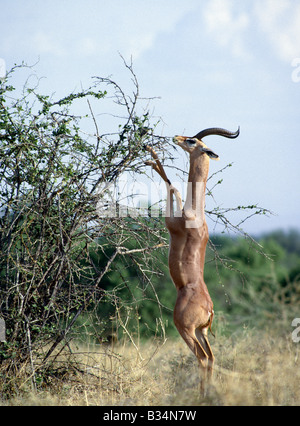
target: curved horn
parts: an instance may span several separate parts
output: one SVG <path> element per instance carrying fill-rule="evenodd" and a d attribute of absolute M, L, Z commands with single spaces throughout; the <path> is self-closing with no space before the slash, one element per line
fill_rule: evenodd
<path fill-rule="evenodd" d="M 231 132 L 225 129 L 221 128 L 211 128 L 205 129 L 201 131 L 196 135 L 193 138 L 201 139 L 206 136 L 211 135 L 217 135 L 229 138 L 233 138 L 231 139 L 238 137 L 240 132 L 240 127 L 237 128 L 239 129 L 235 132 Z"/>

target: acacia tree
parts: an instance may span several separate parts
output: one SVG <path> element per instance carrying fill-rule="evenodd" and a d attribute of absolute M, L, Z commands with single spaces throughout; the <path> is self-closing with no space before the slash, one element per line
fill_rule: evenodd
<path fill-rule="evenodd" d="M 0 243 L 1 250 L 0 267 L 0 315 L 6 326 L 6 341 L 1 343 L 0 351 L 1 373 L 6 379 L 17 375 L 22 365 L 30 365 L 33 386 L 36 387 L 36 369 L 46 368 L 51 355 L 60 342 L 67 344 L 70 333 L 79 317 L 91 309 L 95 309 L 102 300 L 108 300 L 120 309 L 123 301 L 102 286 L 103 279 L 118 259 L 128 257 L 145 278 L 146 263 L 151 263 L 154 255 L 154 248 L 166 244 L 157 222 L 153 227 L 149 218 L 131 218 L 115 210 L 114 215 L 97 215 L 97 205 L 102 203 L 111 185 L 125 172 L 144 173 L 143 160 L 146 139 L 155 145 L 162 139 L 154 135 L 148 111 L 140 107 L 138 83 L 131 65 L 125 64 L 131 76 L 134 94 L 127 96 L 118 84 L 110 79 L 97 78 L 89 89 L 74 93 L 57 100 L 38 93 L 38 87 L 25 86 L 21 96 L 15 98 L 15 89 L 9 82 L 19 67 L 14 67 L 8 74 L 1 87 L 0 98 Z M 120 110 L 119 125 L 108 134 L 100 134 L 90 101 L 100 102 L 111 96 Z M 84 100 L 89 113 L 85 118 L 89 117 L 94 131 L 82 132 L 83 117 L 72 114 L 74 103 Z M 102 253 L 102 263 L 96 262 L 91 253 Z"/>

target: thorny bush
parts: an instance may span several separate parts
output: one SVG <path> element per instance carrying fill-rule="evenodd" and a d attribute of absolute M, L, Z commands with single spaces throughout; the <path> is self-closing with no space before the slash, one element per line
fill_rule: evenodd
<path fill-rule="evenodd" d="M 130 300 L 130 309 L 126 307 L 126 302 L 118 294 L 118 289 L 111 291 L 104 288 L 104 277 L 120 259 L 127 258 L 126 262 L 138 270 L 141 277 L 153 293 L 152 298 L 158 300 L 154 288 L 148 285 L 147 269 L 151 270 L 156 247 L 165 246 L 165 239 L 157 219 L 103 215 L 97 215 L 97 203 L 110 191 L 110 186 L 124 173 L 144 174 L 145 142 L 158 145 L 161 139 L 153 134 L 154 126 L 150 124 L 149 112 L 141 107 L 137 80 L 131 65 L 124 64 L 129 71 L 134 90 L 132 96 L 127 96 L 118 84 L 108 78 L 95 78 L 92 87 L 56 100 L 38 93 L 38 87 L 31 87 L 26 83 L 20 96 L 16 96 L 16 89 L 9 83 L 15 73 L 26 66 L 16 66 L 10 71 L 0 87 L 0 245 L 1 249 L 0 266 L 0 315 L 6 324 L 6 341 L 0 343 L 0 358 L 2 382 L 11 390 L 11 377 L 17 377 L 23 366 L 29 369 L 33 388 L 37 387 L 41 371 L 45 371 L 59 344 L 67 345 L 82 317 L 90 312 L 101 313 L 101 303 L 112 305 L 115 316 L 128 315 L 133 312 L 134 300 Z M 118 126 L 109 133 L 100 134 L 91 103 L 97 104 L 108 98 L 119 109 Z M 88 114 L 83 117 L 72 113 L 75 102 L 83 102 Z M 98 339 L 107 326 L 104 317 L 100 315 L 98 323 Z M 89 118 L 90 131 L 83 132 L 84 124 Z M 123 277 L 123 285 L 130 294 L 128 283 Z M 101 262 L 95 260 L 95 253 L 101 254 Z"/>

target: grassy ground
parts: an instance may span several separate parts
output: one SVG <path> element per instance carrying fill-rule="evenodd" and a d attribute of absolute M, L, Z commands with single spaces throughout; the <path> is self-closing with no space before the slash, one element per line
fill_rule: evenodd
<path fill-rule="evenodd" d="M 118 345 L 113 348 L 97 345 L 73 348 L 72 362 L 76 358 L 76 369 L 73 362 L 66 370 L 65 358 L 57 359 L 55 372 L 52 379 L 47 383 L 40 385 L 41 390 L 37 393 L 31 393 L 29 383 L 22 388 L 28 390 L 10 400 L 2 403 L 12 405 L 167 405 L 300 405 L 300 360 L 299 353 L 300 343 L 293 343 L 290 332 L 285 335 L 275 329 L 260 331 L 246 329 L 227 338 L 222 336 L 210 339 L 217 360 L 212 383 L 205 398 L 200 396 L 197 362 L 181 339 L 166 341 L 164 345 L 157 346 L 155 342 L 143 344 L 136 348 L 129 343 Z M 59 361 L 64 366 L 60 370 Z"/>

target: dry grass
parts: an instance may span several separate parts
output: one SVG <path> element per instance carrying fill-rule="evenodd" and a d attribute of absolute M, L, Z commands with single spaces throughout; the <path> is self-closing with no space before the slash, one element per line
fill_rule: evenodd
<path fill-rule="evenodd" d="M 290 335 L 283 337 L 275 333 L 246 331 L 238 335 L 234 335 L 229 338 L 222 337 L 210 338 L 216 358 L 216 365 L 213 381 L 205 398 L 200 396 L 197 363 L 181 339 L 174 341 L 169 340 L 155 352 L 155 344 L 143 344 L 137 349 L 128 343 L 111 349 L 100 345 L 88 347 L 72 347 L 77 363 L 75 368 L 57 370 L 61 374 L 54 374 L 51 382 L 36 394 L 29 392 L 9 400 L 9 405 L 145 405 L 149 406 L 164 405 L 300 405 L 300 375 L 299 344 L 293 343 Z"/>

